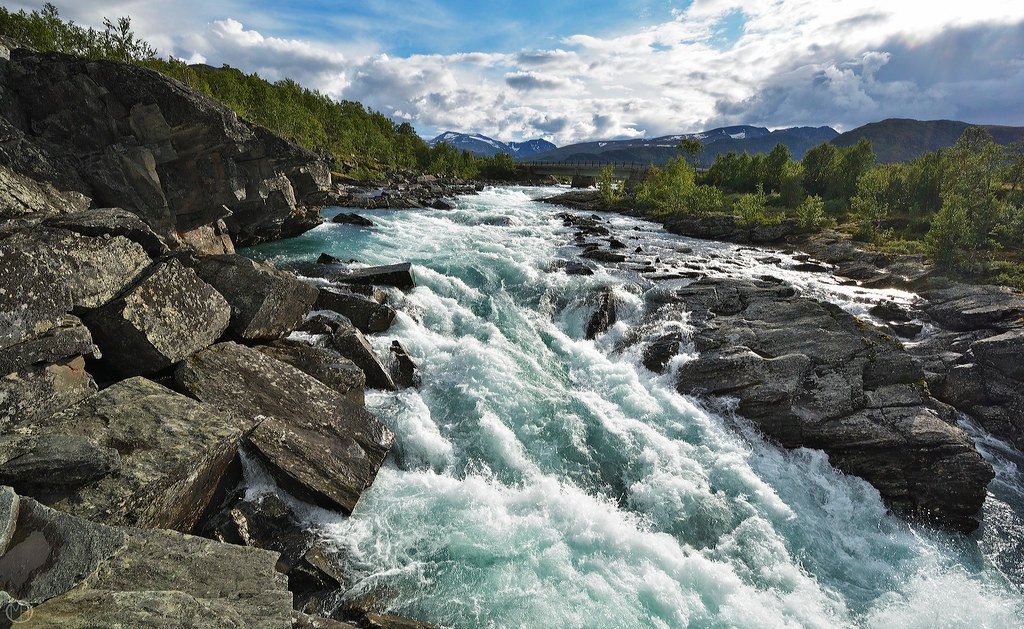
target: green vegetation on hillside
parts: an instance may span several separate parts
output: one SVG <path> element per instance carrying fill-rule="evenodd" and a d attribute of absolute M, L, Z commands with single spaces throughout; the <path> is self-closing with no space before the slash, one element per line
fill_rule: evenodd
<path fill-rule="evenodd" d="M 149 44 L 134 34 L 129 17 L 104 21 L 104 30 L 100 31 L 62 20 L 56 7 L 48 2 L 41 10 L 12 12 L 0 6 L 0 34 L 41 52 L 59 52 L 92 59 L 108 59 L 140 65 L 174 78 L 222 103 L 250 122 L 260 125 L 309 149 L 333 157 L 334 167 L 356 177 L 371 178 L 384 169 L 407 168 L 444 176 L 467 178 L 485 177 L 510 180 L 522 177 L 522 170 L 507 156 L 480 158 L 442 143 L 430 148 L 409 123 L 398 123 L 353 101 L 337 101 L 315 90 L 310 90 L 289 79 L 270 82 L 255 74 L 246 74 L 235 68 L 190 65 L 173 58 L 161 59 Z"/>

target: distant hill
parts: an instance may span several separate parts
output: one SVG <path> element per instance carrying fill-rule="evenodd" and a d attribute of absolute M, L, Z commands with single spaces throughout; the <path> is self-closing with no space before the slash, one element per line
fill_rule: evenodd
<path fill-rule="evenodd" d="M 614 140 L 581 143 L 566 146 L 537 155 L 533 159 L 558 162 L 567 161 L 628 162 L 664 164 L 682 153 L 676 146 L 685 138 L 694 138 L 704 143 L 705 148 L 698 156 L 698 162 L 706 166 L 714 162 L 718 155 L 730 152 L 768 153 L 778 142 L 787 145 L 795 159 L 800 159 L 806 150 L 834 138 L 838 133 L 830 127 L 797 127 L 772 131 L 763 127 L 741 125 L 713 129 L 696 133 L 664 136 L 648 139 Z"/>
<path fill-rule="evenodd" d="M 862 139 L 870 140 L 879 162 L 884 163 L 908 161 L 925 153 L 949 147 L 955 144 L 967 128 L 973 126 L 981 126 L 988 129 L 997 143 L 1006 144 L 1024 140 L 1024 127 L 1017 127 L 986 125 L 974 125 L 964 122 L 947 120 L 921 121 L 910 119 L 888 119 L 878 122 L 870 123 L 839 135 L 830 141 L 837 146 L 844 147 L 853 145 Z"/>
<path fill-rule="evenodd" d="M 466 150 L 475 155 L 483 157 L 490 157 L 500 153 L 508 154 L 517 159 L 524 159 L 531 158 L 535 155 L 557 148 L 555 144 L 542 139 L 535 139 L 523 142 L 510 142 L 506 143 L 480 134 L 468 134 L 448 131 L 427 142 L 431 147 L 440 142 L 445 142 L 461 150 Z"/>

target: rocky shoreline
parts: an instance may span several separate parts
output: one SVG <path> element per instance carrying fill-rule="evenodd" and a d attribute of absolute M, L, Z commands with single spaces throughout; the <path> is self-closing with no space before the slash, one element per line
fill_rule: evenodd
<path fill-rule="evenodd" d="M 376 286 L 414 286 L 410 265 L 355 270 L 328 264 L 336 290 L 322 290 L 287 272 L 236 254 L 233 247 L 293 236 L 321 223 L 319 208 L 330 188 L 330 169 L 319 157 L 240 119 L 221 105 L 158 74 L 135 66 L 4 48 L 0 57 L 0 126 L 0 388 L 0 581 L 2 616 L 25 627 L 139 625 L 302 627 L 427 627 L 421 622 L 388 616 L 372 597 L 344 600 L 346 581 L 338 560 L 277 495 L 246 499 L 243 468 L 256 466 L 290 494 L 316 505 L 348 515 L 376 475 L 395 439 L 391 431 L 364 407 L 364 388 L 415 386 L 415 367 L 400 346 L 379 357 L 362 334 L 387 330 L 395 313 Z"/>
<path fill-rule="evenodd" d="M 864 321 L 827 302 L 803 295 L 793 285 L 770 275 L 756 280 L 718 276 L 715 262 L 691 253 L 657 257 L 634 246 L 630 232 L 615 233 L 612 223 L 595 214 L 562 213 L 564 224 L 572 229 L 581 259 L 565 261 L 567 272 L 589 273 L 595 263 L 638 273 L 655 281 L 677 280 L 649 293 L 647 327 L 686 317 L 695 330 L 688 336 L 674 331 L 644 343 L 644 364 L 653 371 L 664 371 L 672 358 L 683 351 L 697 354 L 677 370 L 677 389 L 751 421 L 763 434 L 786 447 L 810 447 L 825 450 L 834 466 L 874 484 L 889 507 L 910 517 L 962 532 L 973 532 L 993 471 L 958 424 L 959 414 L 964 412 L 993 434 L 1021 448 L 1022 413 L 1020 356 L 1024 355 L 1024 297 L 999 287 L 956 285 L 906 263 L 878 264 L 877 254 L 859 253 L 849 245 L 823 237 L 813 248 L 823 259 L 797 254 L 810 271 L 842 273 L 843 264 L 870 264 L 897 286 L 927 282 L 945 287 L 920 291 L 921 299 L 909 309 L 884 300 L 871 307 L 874 322 Z M 614 318 L 614 304 L 603 293 L 587 328 L 588 337 L 601 333 Z M 912 281 L 900 280 L 904 273 L 917 275 Z"/>

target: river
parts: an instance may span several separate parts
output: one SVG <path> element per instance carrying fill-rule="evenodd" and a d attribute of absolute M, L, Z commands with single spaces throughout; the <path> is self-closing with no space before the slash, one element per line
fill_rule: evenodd
<path fill-rule="evenodd" d="M 338 552 L 352 581 L 346 597 L 373 596 L 395 613 L 456 627 L 1024 627 L 1024 456 L 966 423 L 996 470 L 980 530 L 970 537 L 946 534 L 890 516 L 869 484 L 834 470 L 820 450 L 785 451 L 763 439 L 740 418 L 714 413 L 674 389 L 672 374 L 656 375 L 642 367 L 637 338 L 674 326 L 686 331 L 687 321 L 644 322 L 645 295 L 658 284 L 633 272 L 601 270 L 588 277 L 557 271 L 557 259 L 574 259 L 577 251 L 555 208 L 532 201 L 556 189 L 489 188 L 478 196 L 461 197 L 453 211 L 362 211 L 379 225 L 371 229 L 327 223 L 300 237 L 245 251 L 284 265 L 326 253 L 367 264 L 413 261 L 417 286 L 405 294 L 393 292 L 402 308 L 391 330 L 370 339 L 381 352 L 398 338 L 421 368 L 422 387 L 394 393 L 368 392 L 367 403 L 397 435 L 396 447 L 350 518 L 303 505 L 304 516 Z M 710 273 L 781 276 L 803 290 L 862 316 L 880 295 L 911 302 L 913 294 L 844 286 L 827 274 L 785 270 L 789 255 L 678 237 L 639 219 L 608 217 L 648 253 L 703 259 Z M 595 341 L 582 340 L 596 290 L 614 286 L 619 305 L 619 322 Z M 274 490 L 271 482 L 249 466 L 250 493 Z"/>

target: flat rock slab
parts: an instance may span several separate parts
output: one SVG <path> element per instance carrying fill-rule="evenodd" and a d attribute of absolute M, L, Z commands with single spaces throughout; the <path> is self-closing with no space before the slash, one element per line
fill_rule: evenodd
<path fill-rule="evenodd" d="M 104 526 L 51 509 L 25 497 L 17 505 L 16 526 L 9 547 L 0 559 L 0 587 L 12 597 L 35 606 L 15 622 L 25 627 L 81 627 L 116 626 L 273 627 L 283 629 L 291 626 L 292 600 L 285 576 L 274 569 L 277 553 L 211 541 L 170 531 Z"/>
<path fill-rule="evenodd" d="M 326 348 L 316 347 L 299 341 L 279 340 L 269 345 L 257 346 L 257 350 L 271 357 L 286 363 L 313 377 L 342 395 L 349 401 L 358 406 L 362 406 L 365 401 L 366 376 L 354 362 L 342 356 L 337 352 Z"/>
<path fill-rule="evenodd" d="M 59 509 L 103 524 L 141 526 L 191 531 L 215 493 L 231 474 L 243 426 L 236 419 L 139 376 L 120 382 L 47 419 L 36 422 L 15 422 L 0 442 L 0 473 L 17 482 L 15 488 Z M 44 475 L 27 471 L 67 468 L 67 473 Z M 64 443 L 52 443 L 57 436 L 66 438 Z M 90 478 L 87 469 L 96 472 Z"/>
<path fill-rule="evenodd" d="M 329 344 L 343 356 L 351 360 L 364 372 L 367 386 L 378 389 L 391 391 L 399 389 L 390 370 L 386 366 L 380 357 L 359 329 L 343 316 L 332 320 L 331 324 L 332 330 Z"/>
<path fill-rule="evenodd" d="M 354 284 L 364 284 L 388 286 L 392 286 L 405 289 L 412 288 L 415 284 L 411 263 L 405 262 L 396 264 L 353 269 L 347 273 L 338 277 L 339 281 Z"/>
<path fill-rule="evenodd" d="M 929 302 L 922 307 L 930 317 L 944 327 L 957 331 L 976 330 L 986 328 L 999 329 L 1016 324 L 1020 317 L 1024 316 L 1024 297 L 1005 287 L 959 285 L 952 288 L 928 291 L 922 294 Z"/>
<path fill-rule="evenodd" d="M 186 264 L 193 268 L 201 278 L 221 293 L 231 306 L 232 313 L 230 327 L 240 338 L 255 340 L 273 340 L 291 332 L 302 322 L 317 298 L 318 290 L 314 287 L 298 280 L 293 274 L 276 269 L 272 264 L 255 261 L 240 255 L 214 255 L 187 260 Z"/>
<path fill-rule="evenodd" d="M 195 271 L 182 265 L 178 260 L 172 259 L 159 264 L 144 279 L 109 304 L 88 314 L 85 320 L 110 367 L 125 375 L 149 375 L 165 369 L 215 342 L 227 328 L 231 315 L 231 307 L 221 294 L 199 278 Z"/>
<path fill-rule="evenodd" d="M 86 236 L 100 237 L 105 235 L 114 236 L 122 236 L 141 245 L 150 256 L 155 258 L 167 252 L 168 248 L 163 239 L 158 235 L 141 219 L 135 214 L 127 210 L 119 208 L 100 208 L 81 211 L 63 215 L 50 219 L 46 222 L 46 226 L 60 228 Z"/>
<path fill-rule="evenodd" d="M 90 331 L 77 317 L 70 315 L 60 315 L 42 324 L 43 331 L 8 347 L 0 349 L 0 374 L 9 374 L 39 363 L 59 363 L 71 357 L 87 355 L 100 356 L 99 350 L 94 344 Z"/>
<path fill-rule="evenodd" d="M 351 513 L 363 489 L 372 483 L 394 440 L 394 435 L 374 415 L 346 400 L 344 396 L 316 379 L 291 366 L 253 349 L 229 342 L 219 344 L 192 356 L 178 367 L 174 376 L 184 390 L 198 399 L 226 410 L 241 421 L 259 425 L 246 438 L 247 443 L 285 488 L 302 498 L 324 507 Z"/>
<path fill-rule="evenodd" d="M 831 304 L 798 296 L 790 286 L 767 282 L 726 279 L 703 279 L 672 293 L 689 313 L 696 328 L 691 338 L 699 355 L 679 368 L 677 387 L 682 393 L 738 398 L 738 412 L 755 423 L 765 434 L 788 447 L 822 448 L 838 468 L 871 481 L 892 508 L 939 525 L 967 532 L 978 526 L 974 516 L 985 500 L 985 488 L 993 476 L 992 467 L 977 453 L 970 438 L 960 429 L 945 423 L 928 407 L 923 370 L 896 341 Z"/>
<path fill-rule="evenodd" d="M 396 314 L 395 310 L 366 297 L 346 291 L 326 289 L 321 289 L 315 303 L 315 308 L 319 310 L 328 310 L 341 314 L 347 318 L 360 330 L 366 333 L 376 333 L 388 330 L 395 319 Z"/>

